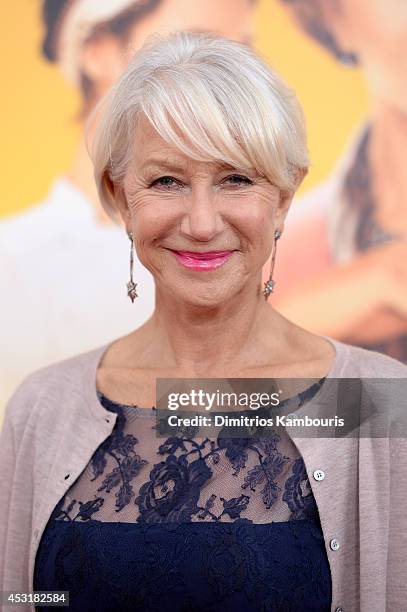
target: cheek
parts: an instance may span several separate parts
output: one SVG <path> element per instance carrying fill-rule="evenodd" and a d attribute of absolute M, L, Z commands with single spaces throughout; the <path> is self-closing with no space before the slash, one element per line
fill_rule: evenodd
<path fill-rule="evenodd" d="M 149 196 L 145 197 L 141 196 L 132 200 L 129 204 L 133 229 L 133 233 L 136 241 L 145 244 L 161 237 L 169 231 L 173 227 L 177 217 L 177 207 L 167 199 L 161 200 Z"/>
<path fill-rule="evenodd" d="M 237 206 L 234 212 L 233 220 L 233 224 L 243 238 L 253 247 L 261 249 L 264 245 L 268 245 L 274 229 L 275 209 L 275 204 L 271 197 L 259 197 L 247 202 L 242 206 Z"/>

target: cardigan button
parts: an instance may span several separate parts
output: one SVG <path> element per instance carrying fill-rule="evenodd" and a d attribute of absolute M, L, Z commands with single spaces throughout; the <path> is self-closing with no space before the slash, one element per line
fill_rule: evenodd
<path fill-rule="evenodd" d="M 313 474 L 314 479 L 318 481 L 322 481 L 325 477 L 325 473 L 322 469 L 318 469 L 314 471 Z"/>
<path fill-rule="evenodd" d="M 340 545 L 338 540 L 334 538 L 330 540 L 330 548 L 335 551 L 339 549 Z"/>

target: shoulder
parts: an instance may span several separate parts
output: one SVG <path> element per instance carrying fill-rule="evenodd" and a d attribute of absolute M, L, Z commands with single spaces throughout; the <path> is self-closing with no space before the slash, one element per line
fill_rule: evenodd
<path fill-rule="evenodd" d="M 55 419 L 69 411 L 71 415 L 87 404 L 89 390 L 92 384 L 91 375 L 107 345 L 99 347 L 53 363 L 35 370 L 24 378 L 17 387 L 6 404 L 4 416 L 4 421 L 10 423 L 16 432 L 25 430 L 27 426 L 31 429 L 50 415 Z"/>
<path fill-rule="evenodd" d="M 393 443 L 395 438 L 404 438 L 403 443 L 407 453 L 407 412 L 406 408 L 407 388 L 407 366 L 403 363 L 384 354 L 334 340 L 339 356 L 339 365 L 332 374 L 335 392 L 340 395 L 340 407 L 349 423 L 354 423 L 355 415 L 357 420 L 355 426 L 361 427 L 360 434 L 361 438 L 391 438 Z M 354 411 L 355 403 L 358 407 L 356 414 Z"/>
<path fill-rule="evenodd" d="M 346 360 L 344 361 L 343 374 L 344 377 L 377 378 L 407 378 L 407 365 L 387 355 L 351 344 L 340 343 L 336 342 L 346 350 Z"/>

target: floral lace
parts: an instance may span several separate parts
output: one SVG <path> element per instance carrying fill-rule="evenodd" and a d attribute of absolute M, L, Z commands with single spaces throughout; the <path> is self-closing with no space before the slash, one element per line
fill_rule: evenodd
<path fill-rule="evenodd" d="M 206 611 L 264 611 L 331 610 L 331 577 L 318 512 L 302 458 L 288 435 L 276 432 L 266 437 L 231 438 L 218 435 L 217 439 L 197 438 L 193 428 L 177 436 L 156 438 L 156 411 L 114 403 L 99 392 L 99 398 L 105 409 L 118 414 L 113 432 L 95 451 L 88 465 L 55 507 L 44 532 L 37 552 L 34 582 L 36 590 L 70 590 L 70 610 L 121 611 L 131 610 Z M 298 407 L 311 398 L 323 383 L 323 379 L 293 399 Z"/>

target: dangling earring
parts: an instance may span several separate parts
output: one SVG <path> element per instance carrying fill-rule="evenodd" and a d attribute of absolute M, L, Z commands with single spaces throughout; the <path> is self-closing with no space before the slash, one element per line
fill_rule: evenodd
<path fill-rule="evenodd" d="M 130 280 L 127 284 L 127 293 L 133 304 L 135 299 L 138 295 L 136 289 L 137 284 L 134 283 L 133 276 L 134 254 L 133 256 L 133 239 L 132 232 L 128 232 L 128 236 L 131 244 L 130 249 Z"/>
<path fill-rule="evenodd" d="M 273 291 L 276 282 L 272 279 L 274 267 L 276 252 L 276 246 L 277 241 L 282 235 L 281 231 L 278 228 L 274 233 L 274 237 L 275 239 L 272 258 L 271 262 L 271 266 L 269 279 L 264 285 L 263 293 L 265 297 L 265 300 L 267 300 L 269 296 Z"/>

